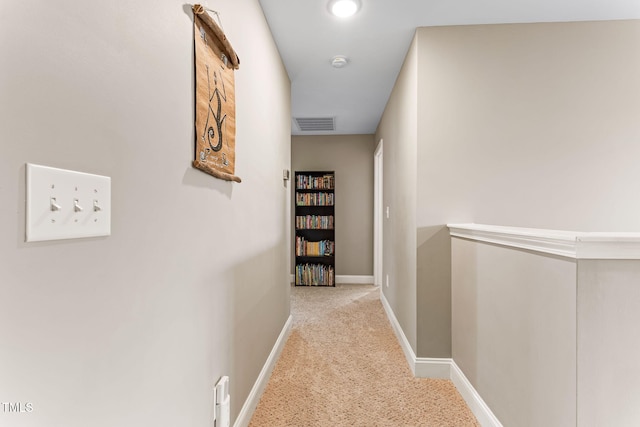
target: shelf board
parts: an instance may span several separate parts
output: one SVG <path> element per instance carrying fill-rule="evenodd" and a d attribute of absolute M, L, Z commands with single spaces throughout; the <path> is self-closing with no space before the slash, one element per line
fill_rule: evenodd
<path fill-rule="evenodd" d="M 318 287 L 316 288 L 325 287 L 335 287 L 335 282 L 334 284 L 328 285 L 321 285 L 303 284 L 295 284 L 295 286 L 300 287 Z"/>
<path fill-rule="evenodd" d="M 311 260 L 325 260 L 330 261 L 334 259 L 336 257 L 333 255 L 330 256 L 326 255 L 313 256 L 305 255 L 303 256 L 297 255 L 295 256 L 296 260 L 300 259 Z"/>

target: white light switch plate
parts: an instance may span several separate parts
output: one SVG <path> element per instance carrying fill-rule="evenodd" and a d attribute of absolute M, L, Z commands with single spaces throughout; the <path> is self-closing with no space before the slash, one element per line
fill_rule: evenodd
<path fill-rule="evenodd" d="M 105 236 L 111 235 L 111 177 L 102 176 L 26 163 L 26 242 Z"/>

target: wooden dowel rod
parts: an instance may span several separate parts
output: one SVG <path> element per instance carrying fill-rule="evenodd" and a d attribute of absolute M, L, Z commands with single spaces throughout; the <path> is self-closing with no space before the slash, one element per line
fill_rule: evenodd
<path fill-rule="evenodd" d="M 193 12 L 208 26 L 220 41 L 223 46 L 234 69 L 238 69 L 240 61 L 238 56 L 232 47 L 230 43 L 222 30 L 215 22 L 202 5 L 198 4 L 194 4 L 192 7 Z"/>

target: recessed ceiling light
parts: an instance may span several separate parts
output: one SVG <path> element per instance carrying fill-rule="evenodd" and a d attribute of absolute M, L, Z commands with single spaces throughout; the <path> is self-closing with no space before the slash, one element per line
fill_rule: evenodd
<path fill-rule="evenodd" d="M 329 4 L 329 9 L 332 14 L 338 17 L 348 17 L 354 15 L 358 11 L 359 5 L 358 0 L 332 0 Z"/>
<path fill-rule="evenodd" d="M 335 68 L 342 68 L 346 66 L 348 62 L 347 58 L 343 56 L 336 56 L 331 60 L 331 65 Z"/>

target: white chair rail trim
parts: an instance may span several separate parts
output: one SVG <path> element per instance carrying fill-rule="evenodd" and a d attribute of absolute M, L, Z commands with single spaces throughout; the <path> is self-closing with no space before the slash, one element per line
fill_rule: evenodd
<path fill-rule="evenodd" d="M 448 224 L 450 235 L 454 237 L 511 247 L 576 259 L 640 259 L 640 232 L 625 232 L 580 232 L 557 230 L 537 229 L 475 224 Z"/>

